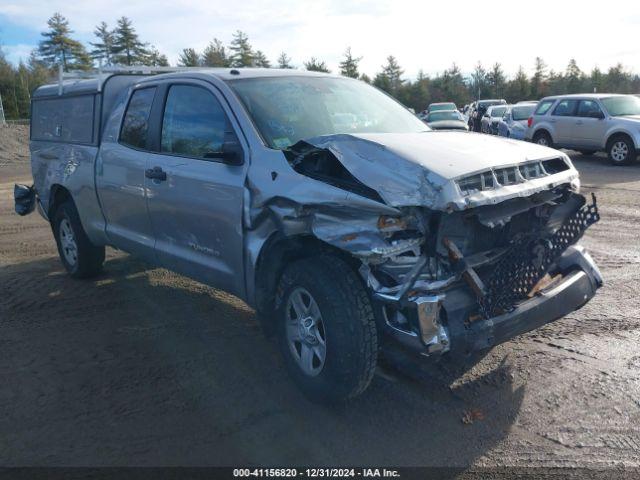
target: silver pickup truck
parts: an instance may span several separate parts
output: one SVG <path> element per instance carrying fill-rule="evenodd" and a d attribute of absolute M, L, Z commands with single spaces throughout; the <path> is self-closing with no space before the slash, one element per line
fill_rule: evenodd
<path fill-rule="evenodd" d="M 593 259 L 577 243 L 586 228 L 599 219 L 597 204 L 581 195 L 578 173 L 565 153 L 537 145 L 466 132 L 433 131 L 401 105 L 375 88 L 356 80 L 318 73 L 267 69 L 208 69 L 149 75 L 113 74 L 83 81 L 66 81 L 40 88 L 33 94 L 30 148 L 34 186 L 15 186 L 16 210 L 23 215 L 36 208 L 50 222 L 63 265 L 73 277 L 86 278 L 100 273 L 108 245 L 240 297 L 253 307 L 266 332 L 278 338 L 286 367 L 297 384 L 313 401 L 345 401 L 364 391 L 372 378 L 380 351 L 399 351 L 415 359 L 464 359 L 561 317 L 583 306 L 603 283 Z"/>

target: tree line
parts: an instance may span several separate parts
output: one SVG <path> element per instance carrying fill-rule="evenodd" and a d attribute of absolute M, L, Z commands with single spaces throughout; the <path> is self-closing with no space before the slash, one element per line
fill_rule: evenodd
<path fill-rule="evenodd" d="M 443 72 L 433 76 L 426 75 L 422 70 L 413 81 L 404 77 L 404 71 L 395 56 L 390 55 L 373 78 L 360 71 L 361 56 L 354 55 L 348 46 L 345 51 L 336 73 L 347 77 L 360 79 L 385 91 L 416 111 L 421 111 L 431 102 L 452 101 L 461 106 L 479 98 L 503 98 L 510 102 L 539 99 L 547 95 L 588 92 L 640 93 L 640 76 L 618 64 L 602 72 L 597 66 L 589 72 L 582 71 L 574 59 L 570 59 L 565 70 L 555 71 L 547 66 L 541 56 L 534 60 L 533 75 L 529 76 L 521 66 L 513 77 L 508 77 L 499 62 L 486 69 L 479 61 L 469 76 L 465 75 L 455 63 Z M 30 93 L 37 87 L 54 79 L 60 66 L 64 71 L 77 70 L 89 70 L 98 66 L 169 66 L 168 57 L 152 45 L 141 40 L 131 20 L 123 15 L 112 29 L 106 22 L 99 22 L 94 31 L 95 40 L 86 45 L 75 39 L 67 18 L 56 12 L 47 22 L 48 28 L 42 35 L 42 39 L 26 61 L 22 61 L 16 66 L 7 61 L 0 49 L 0 90 L 6 118 L 29 118 Z M 216 37 L 201 51 L 191 48 L 184 48 L 179 56 L 178 66 L 224 67 L 301 68 L 312 71 L 330 72 L 326 62 L 313 55 L 296 66 L 286 52 L 281 52 L 274 63 L 261 50 L 253 48 L 247 34 L 237 30 L 228 46 Z"/>

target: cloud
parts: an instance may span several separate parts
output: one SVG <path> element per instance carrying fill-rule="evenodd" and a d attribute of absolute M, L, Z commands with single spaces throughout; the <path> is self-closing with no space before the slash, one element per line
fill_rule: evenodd
<path fill-rule="evenodd" d="M 421 0 L 316 0 L 312 2 L 295 0 L 244 0 L 240 3 L 221 0 L 124 0 L 70 2 L 63 0 L 1 0 L 0 15 L 21 28 L 37 32 L 46 29 L 46 21 L 56 10 L 67 17 L 76 37 L 85 42 L 92 41 L 94 26 L 103 20 L 113 27 L 118 17 L 125 15 L 131 18 L 141 38 L 155 45 L 175 63 L 181 50 L 188 47 L 203 49 L 215 36 L 227 44 L 236 29 L 246 31 L 254 47 L 263 50 L 273 62 L 281 51 L 286 51 L 298 67 L 312 55 L 322 59 L 335 71 L 346 47 L 351 46 L 354 54 L 363 57 L 361 65 L 363 71 L 373 75 L 391 54 L 396 56 L 408 77 L 415 76 L 420 68 L 431 74 L 442 71 L 455 62 L 465 71 L 470 71 L 479 60 L 487 67 L 498 61 L 508 73 L 514 73 L 521 64 L 531 73 L 535 56 L 541 56 L 553 70 L 564 70 L 570 57 L 576 58 L 580 67 L 587 71 L 597 64 L 604 69 L 620 61 L 633 68 L 640 64 L 640 49 L 634 49 L 640 29 L 640 16 L 627 14 L 629 3 L 622 0 L 608 0 L 606 9 L 598 8 L 594 0 L 586 0 L 579 3 L 553 0 L 537 0 L 535 10 L 522 14 L 521 3 L 495 0 L 490 7 L 476 0 L 458 0 L 454 2 L 427 2 Z M 5 38 L 5 44 L 26 43 Z M 630 45 L 628 50 L 619 45 Z"/>
<path fill-rule="evenodd" d="M 21 60 L 26 62 L 31 52 L 36 46 L 28 44 L 18 44 L 14 45 L 6 45 L 0 46 L 7 60 L 17 65 Z"/>

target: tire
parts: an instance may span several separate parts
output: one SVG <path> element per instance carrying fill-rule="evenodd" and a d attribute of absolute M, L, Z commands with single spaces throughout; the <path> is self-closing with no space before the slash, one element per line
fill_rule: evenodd
<path fill-rule="evenodd" d="M 579 150 L 579 152 L 583 155 L 592 155 L 597 152 L 596 151 L 596 150 Z"/>
<path fill-rule="evenodd" d="M 533 139 L 533 143 L 551 148 L 553 148 L 553 145 L 551 137 L 546 131 L 539 131 L 534 135 Z"/>
<path fill-rule="evenodd" d="M 635 161 L 637 153 L 633 143 L 630 138 L 625 135 L 621 135 L 612 138 L 609 142 L 607 148 L 608 157 L 612 164 L 620 166 L 625 165 L 629 165 Z"/>
<path fill-rule="evenodd" d="M 285 269 L 279 283 L 276 301 L 276 317 L 279 345 L 287 369 L 296 384 L 310 400 L 319 403 L 340 403 L 355 397 L 365 391 L 372 379 L 377 363 L 377 335 L 373 309 L 368 295 L 360 279 L 348 265 L 337 257 L 324 255 L 295 261 Z"/>
<path fill-rule="evenodd" d="M 105 256 L 105 246 L 95 246 L 89 240 L 82 226 L 76 207 L 71 200 L 66 200 L 57 207 L 52 217 L 52 227 L 60 258 L 67 272 L 74 278 L 89 278 L 95 276 L 101 271 Z"/>

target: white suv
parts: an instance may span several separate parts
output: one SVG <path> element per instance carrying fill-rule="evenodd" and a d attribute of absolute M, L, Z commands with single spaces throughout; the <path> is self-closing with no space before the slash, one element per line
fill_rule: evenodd
<path fill-rule="evenodd" d="M 634 162 L 640 147 L 640 98 L 632 95 L 604 94 L 577 94 L 548 97 L 541 99 L 532 117 L 529 118 L 526 139 L 545 146 L 573 149 L 585 154 L 591 154 L 597 151 L 605 151 L 614 165 L 626 165 Z"/>

